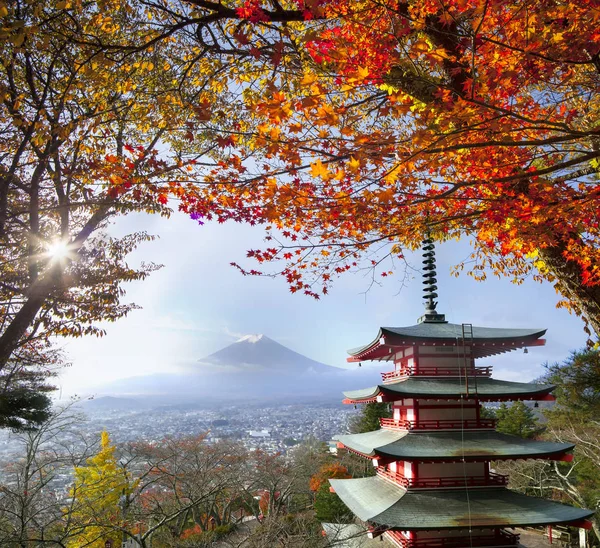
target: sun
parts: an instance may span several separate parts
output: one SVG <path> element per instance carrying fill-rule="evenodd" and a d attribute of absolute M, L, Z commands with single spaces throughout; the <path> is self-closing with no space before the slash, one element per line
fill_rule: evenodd
<path fill-rule="evenodd" d="M 71 250 L 68 242 L 64 240 L 56 240 L 47 246 L 46 254 L 53 260 L 63 260 L 68 258 L 71 254 Z"/>

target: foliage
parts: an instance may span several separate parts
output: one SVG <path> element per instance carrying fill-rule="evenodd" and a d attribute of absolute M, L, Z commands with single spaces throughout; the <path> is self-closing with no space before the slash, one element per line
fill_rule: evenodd
<path fill-rule="evenodd" d="M 0 286 L 0 369 L 5 368 L 18 347 L 54 336 L 102 335 L 97 322 L 121 318 L 133 305 L 123 303 L 123 282 L 145 278 L 156 265 L 128 266 L 126 256 L 149 236 L 141 233 L 114 240 L 103 233 L 111 219 L 136 211 L 168 215 L 170 198 L 200 223 L 213 219 L 265 224 L 269 247 L 248 253 L 260 263 L 282 260 L 280 271 L 293 291 L 316 296 L 327 292 L 334 277 L 360 267 L 372 268 L 378 279 L 392 272 L 384 259 L 403 260 L 403 248 L 415 248 L 425 232 L 438 241 L 468 235 L 474 244 L 472 275 L 483 280 L 488 270 L 520 281 L 529 274 L 552 282 L 565 299 L 560 304 L 577 312 L 600 333 L 598 181 L 600 150 L 598 143 L 599 16 L 592 0 L 566 4 L 545 0 L 524 8 L 522 2 L 469 0 L 444 3 L 389 0 L 251 1 L 174 3 L 101 0 L 89 3 L 35 0 L 1 4 L 0 67 L 0 246 L 3 282 Z"/>
<path fill-rule="evenodd" d="M 327 480 L 332 479 L 346 479 L 351 477 L 347 468 L 337 461 L 323 465 L 316 474 L 312 476 L 309 484 L 311 491 L 319 491 L 323 485 L 329 485 Z"/>
<path fill-rule="evenodd" d="M 142 547 L 162 542 L 166 545 L 177 545 L 185 531 L 196 528 L 206 533 L 217 527 L 231 523 L 233 514 L 243 503 L 243 482 L 249 482 L 250 478 L 243 476 L 243 465 L 248 455 L 241 445 L 228 442 L 208 443 L 206 432 L 200 435 L 175 438 L 166 438 L 155 443 L 137 442 L 123 449 L 123 458 L 136 478 L 136 490 L 128 500 L 128 516 L 130 521 L 144 524 L 138 532 L 135 542 Z M 133 533 L 132 529 L 127 529 L 127 533 Z"/>
<path fill-rule="evenodd" d="M 351 477 L 346 467 L 336 461 L 331 463 L 323 465 L 315 475 L 311 478 L 310 485 L 310 489 L 316 493 L 314 507 L 317 519 L 321 521 L 335 523 L 348 523 L 354 520 L 353 514 L 341 500 L 337 494 L 330 492 L 330 488 L 329 479 L 346 479 Z"/>
<path fill-rule="evenodd" d="M 486 419 L 495 419 L 497 418 L 496 411 L 492 408 L 485 405 L 481 405 L 480 408 L 480 417 Z"/>
<path fill-rule="evenodd" d="M 317 491 L 315 501 L 314 507 L 317 519 L 324 522 L 335 523 L 350 523 L 354 521 L 354 516 L 350 509 L 344 504 L 337 494 L 329 492 L 329 482 L 322 484 Z"/>
<path fill-rule="evenodd" d="M 202 546 L 209 546 L 221 540 L 230 534 L 236 527 L 232 524 L 218 525 L 212 529 L 204 532 L 199 525 L 196 525 L 192 528 L 184 530 L 180 538 L 182 542 L 178 542 L 172 546 L 182 547 L 191 546 L 195 547 Z"/>
<path fill-rule="evenodd" d="M 333 459 L 322 443 L 310 440 L 296 447 L 290 457 L 248 451 L 239 444 L 226 441 L 207 443 L 207 434 L 165 439 L 152 443 L 138 442 L 121 445 L 117 448 L 111 444 L 107 432 L 102 435 L 100 449 L 79 435 L 79 422 L 66 412 L 55 415 L 38 430 L 18 434 L 23 451 L 2 466 L 2 476 L 7 479 L 0 487 L 0 545 L 28 548 L 44 543 L 66 546 L 103 546 L 107 539 L 113 539 L 113 547 L 123 539 L 140 548 L 167 546 L 208 546 L 218 541 L 264 546 L 278 543 L 311 546 L 323 546 L 319 522 L 315 518 L 308 479 Z M 75 469 L 74 483 L 68 498 L 54 496 L 51 483 L 73 471 L 73 465 Z M 266 505 L 263 513 L 254 499 L 262 493 Z M 249 526 L 247 517 L 256 517 Z M 335 475 L 336 466 L 329 470 Z"/>
<path fill-rule="evenodd" d="M 361 412 L 351 419 L 349 427 L 351 433 L 363 433 L 373 431 L 381 428 L 380 423 L 380 418 L 390 418 L 392 415 L 389 404 L 374 402 L 372 403 L 368 403 L 361 407 Z"/>
<path fill-rule="evenodd" d="M 126 519 L 126 501 L 135 488 L 135 484 L 119 464 L 115 455 L 116 448 L 111 445 L 108 433 L 104 431 L 101 435 L 100 450 L 97 454 L 87 460 L 86 464 L 75 468 L 74 484 L 71 491 L 71 496 L 75 503 L 69 514 L 69 518 L 80 531 L 67 545 L 74 547 L 87 546 L 95 548 L 103 548 L 106 541 L 111 540 L 114 546 L 121 542 L 121 535 L 118 530 L 124 523 Z"/>
<path fill-rule="evenodd" d="M 593 350 L 585 350 L 572 353 L 570 357 L 561 364 L 546 365 L 548 382 L 558 385 L 554 392 L 557 399 L 557 404 L 555 408 L 546 413 L 554 425 L 568 421 L 578 421 L 582 427 L 591 425 L 588 421 L 594 422 L 600 415 L 600 352 Z"/>
<path fill-rule="evenodd" d="M 575 352 L 563 362 L 545 366 L 547 370 L 545 381 L 556 385 L 555 393 L 557 398 L 555 406 L 544 411 L 547 421 L 544 437 L 553 441 L 575 444 L 573 463 L 565 463 L 544 461 L 513 463 L 508 462 L 496 463 L 498 471 L 511 474 L 511 486 L 527 493 L 570 502 L 582 507 L 597 508 L 600 502 L 600 426 L 598 415 L 600 396 L 600 386 L 598 382 L 598 366 L 600 362 L 596 351 L 584 350 Z M 600 541 L 600 523 L 597 516 L 591 518 L 597 541 Z"/>
<path fill-rule="evenodd" d="M 0 368 L 0 428 L 9 428 L 15 431 L 21 431 L 39 427 L 52 417 L 52 402 L 47 394 L 56 388 L 49 382 L 56 375 L 59 368 L 64 365 L 62 354 L 46 341 L 31 341 L 21 346 L 14 352 L 4 368 Z"/>
<path fill-rule="evenodd" d="M 497 431 L 502 433 L 514 435 L 523 438 L 532 438 L 540 434 L 543 429 L 540 426 L 539 421 L 532 409 L 527 406 L 521 401 L 515 401 L 509 407 L 503 402 L 495 414 L 497 421 Z"/>
<path fill-rule="evenodd" d="M 154 21 L 153 44 L 174 40 L 189 48 L 185 68 L 175 75 L 180 87 L 195 91 L 196 123 L 212 133 L 228 158 L 196 180 L 203 183 L 183 194 L 181 205 L 195 220 L 232 220 L 266 224 L 269 241 L 265 249 L 248 252 L 259 263 L 282 261 L 279 271 L 293 292 L 303 292 L 316 297 L 327 292 L 334 277 L 364 265 L 387 277 L 391 268 L 383 259 L 402 260 L 404 247 L 414 249 L 428 232 L 437 240 L 471 236 L 474 252 L 470 273 L 483 280 L 489 270 L 518 282 L 533 273 L 537 279 L 551 281 L 564 298 L 561 304 L 581 315 L 600 333 L 598 189 L 599 151 L 598 141 L 599 15 L 593 0 L 563 4 L 548 0 L 525 6 L 519 0 L 427 2 L 408 0 L 331 0 L 281 3 L 266 0 L 247 2 L 195 2 L 167 8 L 157 3 L 146 8 Z M 262 270 L 242 269 L 246 274 L 259 275 Z M 127 44 L 111 38 L 113 46 Z"/>
<path fill-rule="evenodd" d="M 18 450 L 7 455 L 1 464 L 0 501 L 0 545 L 9 548 L 36 546 L 50 538 L 58 545 L 63 545 L 70 538 L 71 530 L 65 526 L 63 509 L 53 491 L 55 483 L 60 476 L 67 473 L 74 466 L 84 462 L 88 447 L 79 435 L 83 424 L 83 418 L 74 412 L 71 405 L 54 408 L 49 417 L 34 430 L 28 430 L 11 436 L 11 448 L 16 446 Z M 73 446 L 73 440 L 83 441 L 76 450 Z"/>
<path fill-rule="evenodd" d="M 322 548 L 327 545 L 323 538 L 321 524 L 312 511 L 311 512 L 294 513 L 278 516 L 269 516 L 260 523 L 244 541 L 244 545 L 250 548 L 270 548 L 274 545 L 309 548 Z"/>
<path fill-rule="evenodd" d="M 148 48 L 139 6 L 132 2 L 75 2 L 33 0 L 25 2 L 0 2 L 2 29 L 0 36 L 0 256 L 0 375 L 6 377 L 31 344 L 44 344 L 53 336 L 103 335 L 100 321 L 116 321 L 135 306 L 123 301 L 123 282 L 142 280 L 159 266 L 149 263 L 134 267 L 128 264 L 127 257 L 140 243 L 154 239 L 143 232 L 117 238 L 106 235 L 108 224 L 118 216 L 138 212 L 169 215 L 166 193 L 176 197 L 197 159 L 209 151 L 201 134 L 194 140 L 185 139 L 187 120 L 193 110 L 189 101 L 187 110 L 182 108 L 170 78 L 168 55 L 180 56 L 175 45 L 160 43 Z M 117 52 L 104 43 L 111 40 L 125 40 L 138 51 Z M 44 387 L 30 385 L 31 399 L 42 409 Z M 21 403 L 16 396 L 0 405 L 12 407 Z M 42 359 L 40 367 L 49 365 Z"/>

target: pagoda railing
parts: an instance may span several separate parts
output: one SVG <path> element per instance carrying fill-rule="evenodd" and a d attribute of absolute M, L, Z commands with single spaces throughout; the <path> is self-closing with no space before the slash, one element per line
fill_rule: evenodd
<path fill-rule="evenodd" d="M 381 427 L 390 429 L 413 430 L 432 430 L 455 429 L 491 429 L 495 428 L 496 423 L 495 419 L 467 419 L 463 420 L 457 419 L 431 419 L 415 421 L 407 420 L 396 420 L 392 418 L 381 418 L 380 423 Z"/>
<path fill-rule="evenodd" d="M 385 478 L 394 482 L 405 488 L 425 489 L 458 487 L 477 487 L 506 486 L 508 483 L 508 476 L 498 474 L 490 473 L 488 477 L 482 476 L 452 477 L 422 478 L 406 478 L 401 474 L 378 468 L 376 472 L 378 476 Z"/>
<path fill-rule="evenodd" d="M 497 530 L 496 535 L 476 535 L 470 536 L 452 537 L 413 539 L 407 539 L 398 531 L 391 530 L 386 532 L 395 544 L 403 548 L 463 548 L 467 546 L 518 546 L 520 536 L 504 530 Z"/>
<path fill-rule="evenodd" d="M 390 382 L 410 376 L 440 376 L 461 377 L 465 377 L 465 368 L 448 368 L 433 366 L 428 367 L 405 367 L 391 372 L 381 373 L 382 378 L 384 382 Z M 466 371 L 467 376 L 480 377 L 490 377 L 492 373 L 492 366 L 480 367 L 468 368 Z"/>

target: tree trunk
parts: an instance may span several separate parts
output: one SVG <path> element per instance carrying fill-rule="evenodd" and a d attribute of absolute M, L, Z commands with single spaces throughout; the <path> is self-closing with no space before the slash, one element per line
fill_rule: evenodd
<path fill-rule="evenodd" d="M 0 371 L 4 367 L 32 324 L 35 318 L 57 285 L 65 267 L 57 262 L 45 273 L 38 278 L 30 288 L 27 300 L 12 320 L 0 337 Z M 76 255 L 85 242 L 98 227 L 107 217 L 113 202 L 109 202 L 93 214 L 79 233 L 70 244 L 71 252 Z"/>
<path fill-rule="evenodd" d="M 565 258 L 566 244 L 562 242 L 557 245 L 539 250 L 539 257 L 545 262 L 546 266 L 556 279 L 556 288 L 572 305 L 573 311 L 581 317 L 586 325 L 586 332 L 593 331 L 600 340 L 600 285 L 592 286 L 583 285 L 581 266 L 572 260 Z"/>

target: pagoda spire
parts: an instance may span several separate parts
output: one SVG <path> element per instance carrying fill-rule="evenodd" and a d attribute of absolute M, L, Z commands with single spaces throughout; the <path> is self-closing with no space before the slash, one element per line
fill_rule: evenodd
<path fill-rule="evenodd" d="M 425 302 L 425 313 L 418 319 L 418 323 L 446 323 L 445 314 L 439 314 L 436 309 L 438 303 L 434 299 L 438 298 L 437 289 L 437 276 L 434 240 L 429 235 L 422 241 L 423 259 L 423 286 L 424 284 L 423 294 Z"/>

